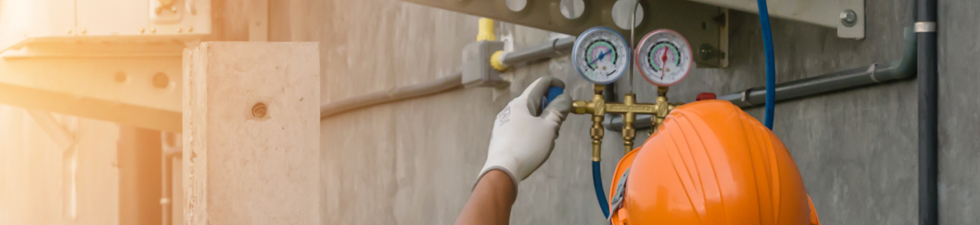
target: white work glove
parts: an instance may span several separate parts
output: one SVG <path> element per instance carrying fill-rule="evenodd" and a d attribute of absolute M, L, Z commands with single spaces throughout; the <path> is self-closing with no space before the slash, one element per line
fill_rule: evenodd
<path fill-rule="evenodd" d="M 542 77 L 533 82 L 520 96 L 512 100 L 496 117 L 489 146 L 487 160 L 478 177 L 477 183 L 483 175 L 492 170 L 498 169 L 506 173 L 514 180 L 515 190 L 518 183 L 526 178 L 541 165 L 550 155 L 554 146 L 554 141 L 557 137 L 560 126 L 571 108 L 571 99 L 568 94 L 564 93 L 558 96 L 548 104 L 546 108 L 540 109 L 542 97 L 546 95 L 549 87 L 554 86 L 564 88 L 564 84 L 561 80 L 551 77 Z"/>

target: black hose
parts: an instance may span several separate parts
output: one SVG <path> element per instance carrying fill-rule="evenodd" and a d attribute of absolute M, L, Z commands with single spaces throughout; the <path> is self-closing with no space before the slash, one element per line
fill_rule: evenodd
<path fill-rule="evenodd" d="M 934 225 L 939 223 L 938 186 L 938 119 L 937 115 L 938 103 L 937 35 L 936 31 L 937 9 L 937 0 L 917 0 L 916 13 L 916 31 L 918 38 L 918 77 L 917 81 L 919 93 L 918 98 L 918 110 L 919 118 L 918 122 L 919 156 L 918 166 L 919 224 L 926 225 Z"/>

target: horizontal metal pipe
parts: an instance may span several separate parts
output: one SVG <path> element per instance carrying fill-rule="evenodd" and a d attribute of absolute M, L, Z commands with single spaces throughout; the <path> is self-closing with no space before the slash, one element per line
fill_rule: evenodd
<path fill-rule="evenodd" d="M 906 29 L 906 38 L 903 58 L 883 66 L 875 64 L 865 67 L 851 69 L 777 84 L 776 91 L 776 101 L 785 101 L 827 93 L 912 77 L 914 73 L 917 46 L 916 39 L 910 29 Z M 718 99 L 730 101 L 737 106 L 745 108 L 764 105 L 765 87 L 754 87 L 743 91 L 719 96 Z"/>
<path fill-rule="evenodd" d="M 458 71 L 452 75 L 429 82 L 401 87 L 397 87 L 386 91 L 382 91 L 353 97 L 321 105 L 320 110 L 320 114 L 321 120 L 330 116 L 349 111 L 370 106 L 435 94 L 464 87 L 461 82 L 462 76 L 462 72 Z M 551 40 L 547 43 L 530 47 L 524 50 L 514 51 L 504 55 L 503 62 L 509 65 L 515 65 L 528 62 L 556 57 L 570 50 L 575 40 L 575 36 Z"/>
<path fill-rule="evenodd" d="M 572 49 L 574 43 L 576 38 L 574 37 L 567 37 L 563 38 L 555 39 L 549 43 L 535 46 L 525 49 L 506 53 L 501 61 L 506 65 L 517 65 L 522 63 L 531 62 L 544 59 L 549 59 L 564 54 Z"/>
<path fill-rule="evenodd" d="M 320 111 L 321 120 L 332 115 L 360 108 L 402 100 L 430 95 L 447 91 L 463 87 L 461 82 L 462 76 L 461 72 L 457 71 L 453 75 L 441 78 L 434 81 L 408 86 L 398 87 L 388 90 L 349 98 L 327 104 L 321 106 Z"/>
<path fill-rule="evenodd" d="M 909 78 L 915 74 L 917 51 L 917 43 L 916 38 L 911 29 L 905 28 L 905 46 L 902 59 L 883 66 L 877 64 L 797 80 L 776 84 L 776 102 L 780 102 L 827 93 L 903 79 Z M 718 100 L 727 100 L 740 107 L 747 108 L 764 105 L 765 87 L 754 87 L 743 91 L 719 96 Z M 612 131 L 622 130 L 623 124 L 621 116 L 612 116 L 607 119 L 605 126 Z M 639 115 L 635 124 L 635 129 L 649 128 L 651 124 L 649 115 Z"/>

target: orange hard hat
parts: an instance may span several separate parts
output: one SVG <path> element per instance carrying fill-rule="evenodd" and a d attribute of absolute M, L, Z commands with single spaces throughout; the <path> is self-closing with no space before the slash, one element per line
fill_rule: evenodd
<path fill-rule="evenodd" d="M 683 105 L 673 110 L 644 145 L 629 153 L 620 161 L 615 172 L 610 193 L 612 199 L 610 221 L 614 224 L 781 224 L 819 224 L 816 213 L 808 196 L 796 164 L 782 142 L 769 130 L 752 117 L 727 101 L 715 100 L 706 100 Z"/>

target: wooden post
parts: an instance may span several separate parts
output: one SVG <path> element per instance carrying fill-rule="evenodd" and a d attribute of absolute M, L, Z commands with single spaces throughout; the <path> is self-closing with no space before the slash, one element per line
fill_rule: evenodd
<path fill-rule="evenodd" d="M 187 224 L 201 225 L 212 224 L 319 224 L 319 52 L 317 43 L 229 42 L 206 42 L 183 51 L 183 159 L 184 219 Z"/>

